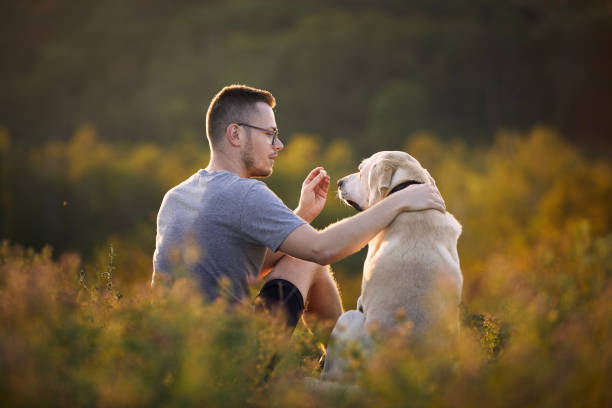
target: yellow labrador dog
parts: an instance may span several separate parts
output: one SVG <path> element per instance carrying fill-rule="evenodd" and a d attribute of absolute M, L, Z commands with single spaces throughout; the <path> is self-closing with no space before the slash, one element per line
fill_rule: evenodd
<path fill-rule="evenodd" d="M 378 329 L 385 331 L 391 329 L 402 321 L 410 321 L 412 335 L 426 335 L 449 329 L 455 332 L 458 328 L 458 314 L 463 280 L 460 268 L 456 242 L 461 232 L 461 226 L 452 214 L 432 210 L 402 213 L 385 229 L 369 242 L 367 258 L 364 265 L 361 296 L 358 301 L 357 310 L 348 311 L 340 317 L 332 333 L 322 376 L 323 379 L 339 380 L 351 377 L 343 350 L 359 345 L 367 350 L 373 346 L 368 332 Z M 366 209 L 393 193 L 412 184 L 429 183 L 435 184 L 434 180 L 418 161 L 404 151 L 385 151 L 374 154 L 359 165 L 359 172 L 339 179 L 339 197 L 359 211 Z"/>

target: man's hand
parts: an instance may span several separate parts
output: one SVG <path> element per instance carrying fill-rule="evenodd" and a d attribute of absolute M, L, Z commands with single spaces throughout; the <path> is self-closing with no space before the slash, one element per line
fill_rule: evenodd
<path fill-rule="evenodd" d="M 309 223 L 316 218 L 323 209 L 324 208 L 330 183 L 330 178 L 322 167 L 317 167 L 311 171 L 304 181 L 302 185 L 300 200 L 297 208 L 295 211 L 296 214 Z"/>
<path fill-rule="evenodd" d="M 417 211 L 429 209 L 434 209 L 444 213 L 446 212 L 445 204 L 437 187 L 432 184 L 413 184 L 393 195 L 398 195 L 398 199 L 402 199 L 404 205 L 403 208 L 404 211 Z"/>

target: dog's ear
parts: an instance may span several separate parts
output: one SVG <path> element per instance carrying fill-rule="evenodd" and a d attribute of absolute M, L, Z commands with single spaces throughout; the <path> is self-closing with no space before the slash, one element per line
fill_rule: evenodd
<path fill-rule="evenodd" d="M 368 206 L 371 206 L 384 197 L 390 186 L 393 175 L 396 168 L 391 161 L 383 160 L 373 164 L 370 170 L 368 180 L 368 188 L 369 192 L 368 201 Z"/>

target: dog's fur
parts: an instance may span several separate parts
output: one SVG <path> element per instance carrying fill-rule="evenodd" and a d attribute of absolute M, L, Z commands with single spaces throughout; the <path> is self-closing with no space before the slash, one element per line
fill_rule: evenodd
<path fill-rule="evenodd" d="M 364 265 L 361 296 L 358 302 L 358 311 L 349 311 L 340 317 L 332 334 L 322 375 L 324 379 L 340 380 L 350 378 L 347 360 L 342 357 L 343 349 L 358 341 L 365 349 L 373 349 L 368 332 L 375 329 L 387 331 L 397 325 L 399 321 L 409 321 L 412 326 L 411 335 L 435 334 L 446 336 L 458 329 L 458 308 L 461 296 L 462 280 L 457 249 L 457 242 L 462 227 L 451 214 L 431 209 L 400 214 L 390 225 L 369 242 L 368 254 Z M 396 151 L 378 152 L 362 162 L 358 172 L 339 180 L 339 198 L 359 209 L 366 209 L 383 199 L 397 186 L 405 182 L 436 183 L 427 171 L 409 154 Z"/>

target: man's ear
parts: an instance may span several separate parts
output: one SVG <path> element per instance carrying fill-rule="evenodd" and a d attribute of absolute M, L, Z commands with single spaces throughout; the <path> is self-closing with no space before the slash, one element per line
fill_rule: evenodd
<path fill-rule="evenodd" d="M 368 183 L 369 196 L 368 199 L 368 206 L 371 206 L 384 197 L 390 186 L 391 181 L 395 168 L 389 161 L 381 161 L 374 164 L 370 170 L 369 174 Z"/>
<path fill-rule="evenodd" d="M 237 124 L 233 123 L 229 125 L 228 125 L 226 129 L 225 136 L 228 142 L 231 146 L 238 147 L 241 145 L 241 141 L 239 132 L 239 128 L 240 128 Z"/>

